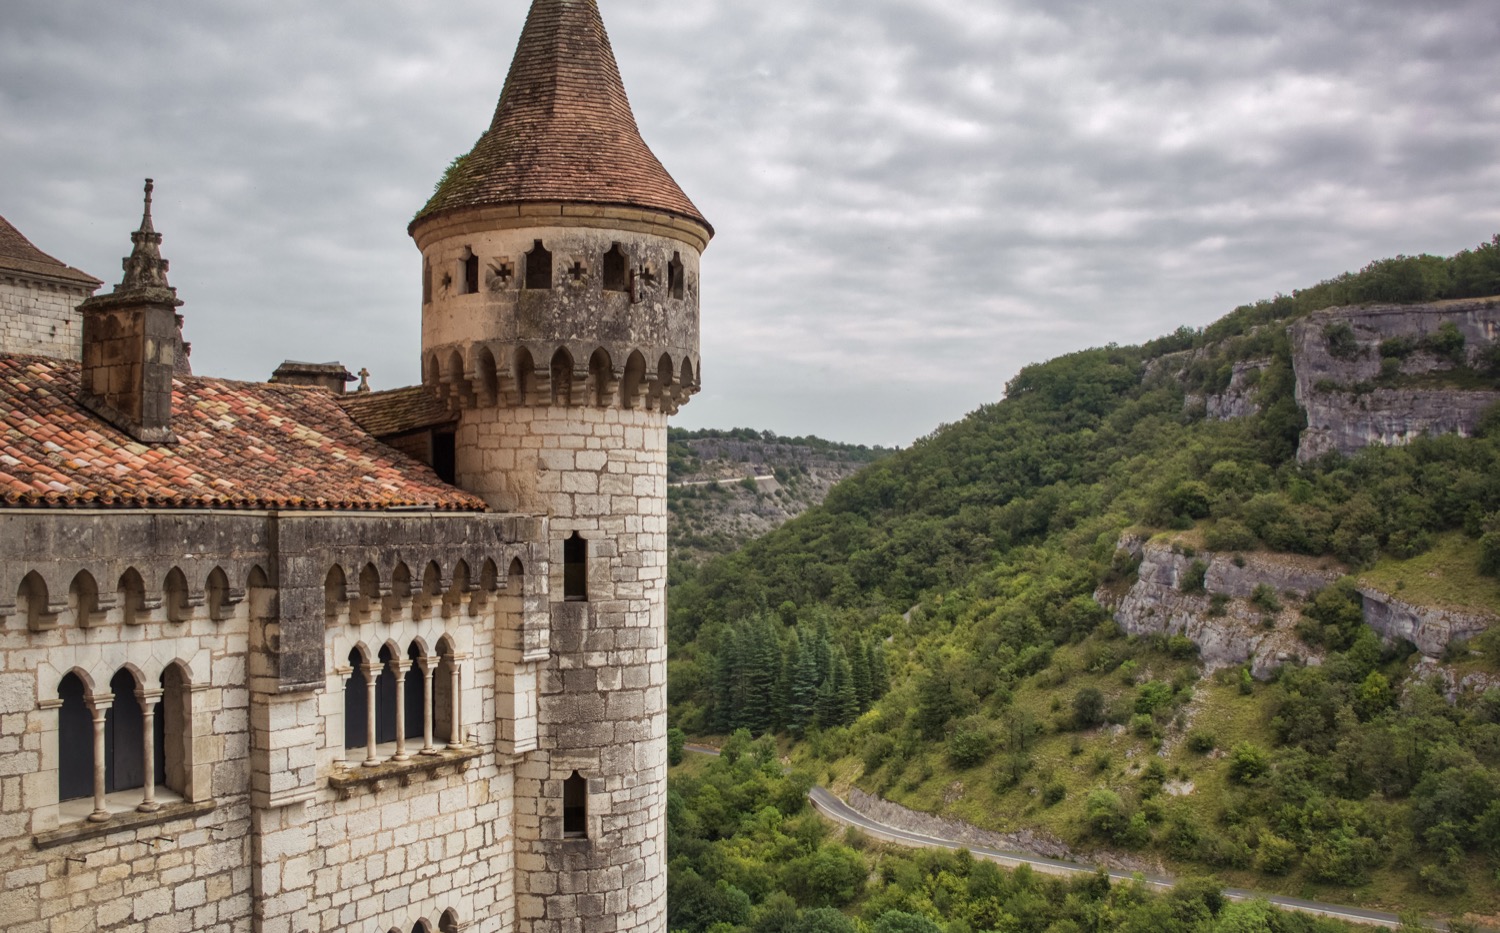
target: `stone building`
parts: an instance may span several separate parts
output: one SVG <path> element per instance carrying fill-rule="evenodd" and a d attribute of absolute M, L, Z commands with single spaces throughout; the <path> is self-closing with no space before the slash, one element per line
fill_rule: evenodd
<path fill-rule="evenodd" d="M 698 260 L 713 231 L 641 140 L 594 0 L 534 0 L 491 127 L 449 173 L 409 227 L 421 253 L 423 385 L 389 392 L 339 393 L 347 374 L 336 364 L 285 364 L 271 383 L 244 383 L 191 374 L 180 328 L 193 317 L 169 284 L 149 199 L 119 286 L 89 299 L 98 282 L 43 255 L 5 224 L 0 230 L 0 278 L 67 297 L 0 305 L 0 763 L 0 914 L 8 931 L 527 931 L 531 933 L 665 933 L 665 419 L 698 390 Z"/>

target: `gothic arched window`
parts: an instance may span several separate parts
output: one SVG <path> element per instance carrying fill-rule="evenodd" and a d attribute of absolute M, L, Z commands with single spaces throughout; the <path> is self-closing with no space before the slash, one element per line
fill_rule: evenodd
<path fill-rule="evenodd" d="M 545 248 L 542 240 L 534 240 L 534 248 L 525 255 L 525 268 L 524 287 L 529 290 L 548 290 L 552 289 L 553 273 L 552 253 Z"/>

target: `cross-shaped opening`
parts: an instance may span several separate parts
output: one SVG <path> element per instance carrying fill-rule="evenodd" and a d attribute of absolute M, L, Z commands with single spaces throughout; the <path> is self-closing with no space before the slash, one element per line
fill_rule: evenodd
<path fill-rule="evenodd" d="M 507 260 L 499 260 L 491 265 L 490 276 L 490 286 L 492 290 L 501 290 L 507 287 L 516 273 L 513 264 Z"/>
<path fill-rule="evenodd" d="M 582 281 L 586 274 L 587 270 L 581 261 L 575 260 L 573 264 L 567 269 L 567 273 L 575 283 Z"/>

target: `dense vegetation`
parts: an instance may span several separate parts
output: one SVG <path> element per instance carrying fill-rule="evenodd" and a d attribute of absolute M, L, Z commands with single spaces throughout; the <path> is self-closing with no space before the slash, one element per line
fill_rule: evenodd
<path fill-rule="evenodd" d="M 825 822 L 807 807 L 805 795 L 813 780 L 807 773 L 783 773 L 769 739 L 751 743 L 746 732 L 726 742 L 722 759 L 702 762 L 671 777 L 668 810 L 669 928 L 684 933 L 963 933 L 992 930 L 1007 933 L 1076 933 L 1099 930 L 1163 933 L 1337 933 L 1351 929 L 1343 924 L 1274 910 L 1262 902 L 1231 904 L 1211 882 L 1190 881 L 1165 894 L 1150 893 L 1143 883 L 1114 885 L 1102 874 L 1057 878 L 1036 874 L 1026 867 L 1010 872 L 962 852 L 881 850 L 853 832 L 836 839 Z"/>
<path fill-rule="evenodd" d="M 1074 845 L 1151 852 L 1183 867 L 1265 887 L 1428 906 L 1500 907 L 1500 695 L 1449 701 L 1411 665 L 1411 646 L 1384 647 L 1361 625 L 1358 598 L 1343 584 L 1301 604 L 1270 590 L 1255 597 L 1268 616 L 1285 609 L 1301 613 L 1300 636 L 1326 662 L 1320 667 L 1286 666 L 1270 685 L 1254 684 L 1243 671 L 1201 681 L 1190 641 L 1123 638 L 1093 597 L 1099 586 L 1128 586 L 1135 568 L 1115 544 L 1125 528 L 1182 533 L 1212 550 L 1289 552 L 1339 562 L 1356 572 L 1456 553 L 1454 577 L 1500 572 L 1500 412 L 1491 412 L 1477 438 L 1445 437 L 1300 466 L 1293 456 L 1304 419 L 1296 404 L 1285 321 L 1347 301 L 1402 301 L 1500 292 L 1499 238 L 1451 258 L 1398 257 L 1294 294 L 1242 308 L 1201 332 L 1185 330 L 1142 346 L 1089 349 L 1024 369 L 1007 387 L 1006 398 L 870 466 L 835 488 L 824 505 L 735 553 L 697 568 L 674 568 L 669 629 L 671 714 L 675 725 L 697 735 L 739 727 L 803 737 L 795 755 L 860 786 L 930 809 L 946 808 L 1000 828 L 1041 825 Z M 1256 389 L 1259 415 L 1230 422 L 1211 422 L 1184 404 L 1185 393 L 1224 385 L 1233 361 L 1270 359 Z M 1451 649 L 1458 672 L 1500 669 L 1500 643 Z M 861 690 L 854 658 L 888 669 L 889 691 Z M 1491 579 L 1473 586 L 1478 608 L 1500 606 L 1500 588 Z M 1223 734 L 1192 726 L 1196 717 L 1223 722 Z M 805 671 L 810 646 L 829 657 L 826 662 Z M 1500 358 L 1479 375 L 1500 386 Z M 1162 791 L 1172 783 L 1197 786 L 1179 796 Z"/>

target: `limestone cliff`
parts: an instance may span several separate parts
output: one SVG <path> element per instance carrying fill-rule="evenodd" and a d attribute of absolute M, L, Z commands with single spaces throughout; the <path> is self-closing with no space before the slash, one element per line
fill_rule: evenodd
<path fill-rule="evenodd" d="M 1331 561 L 1268 553 L 1226 554 L 1200 551 L 1190 554 L 1166 541 L 1143 541 L 1139 536 L 1126 535 L 1118 545 L 1140 560 L 1136 582 L 1121 596 L 1102 590 L 1095 597 L 1114 612 L 1115 621 L 1130 635 L 1163 634 L 1186 636 L 1196 644 L 1208 669 L 1248 664 L 1254 676 L 1262 679 L 1287 661 L 1321 662 L 1321 653 L 1298 639 L 1294 629 L 1301 615 L 1297 604 L 1339 579 L 1345 571 Z M 1415 605 L 1368 585 L 1359 586 L 1365 622 L 1386 642 L 1411 641 L 1426 658 L 1439 658 L 1450 642 L 1473 637 L 1498 621 L 1487 614 Z M 1250 601 L 1259 587 L 1268 587 L 1281 605 L 1273 611 Z M 1185 581 L 1196 578 L 1194 563 L 1202 563 L 1202 591 L 1185 592 Z"/>
<path fill-rule="evenodd" d="M 1294 323 L 1290 329 L 1298 402 L 1307 413 L 1307 425 L 1297 455 L 1303 462 L 1333 450 L 1347 455 L 1372 444 L 1403 444 L 1422 434 L 1471 434 L 1484 410 L 1500 401 L 1500 392 L 1471 377 L 1488 369 L 1487 353 L 1495 346 L 1500 330 L 1500 298 L 1454 300 L 1424 305 L 1377 305 L 1328 309 Z M 1450 336 L 1461 335 L 1461 344 Z"/>

